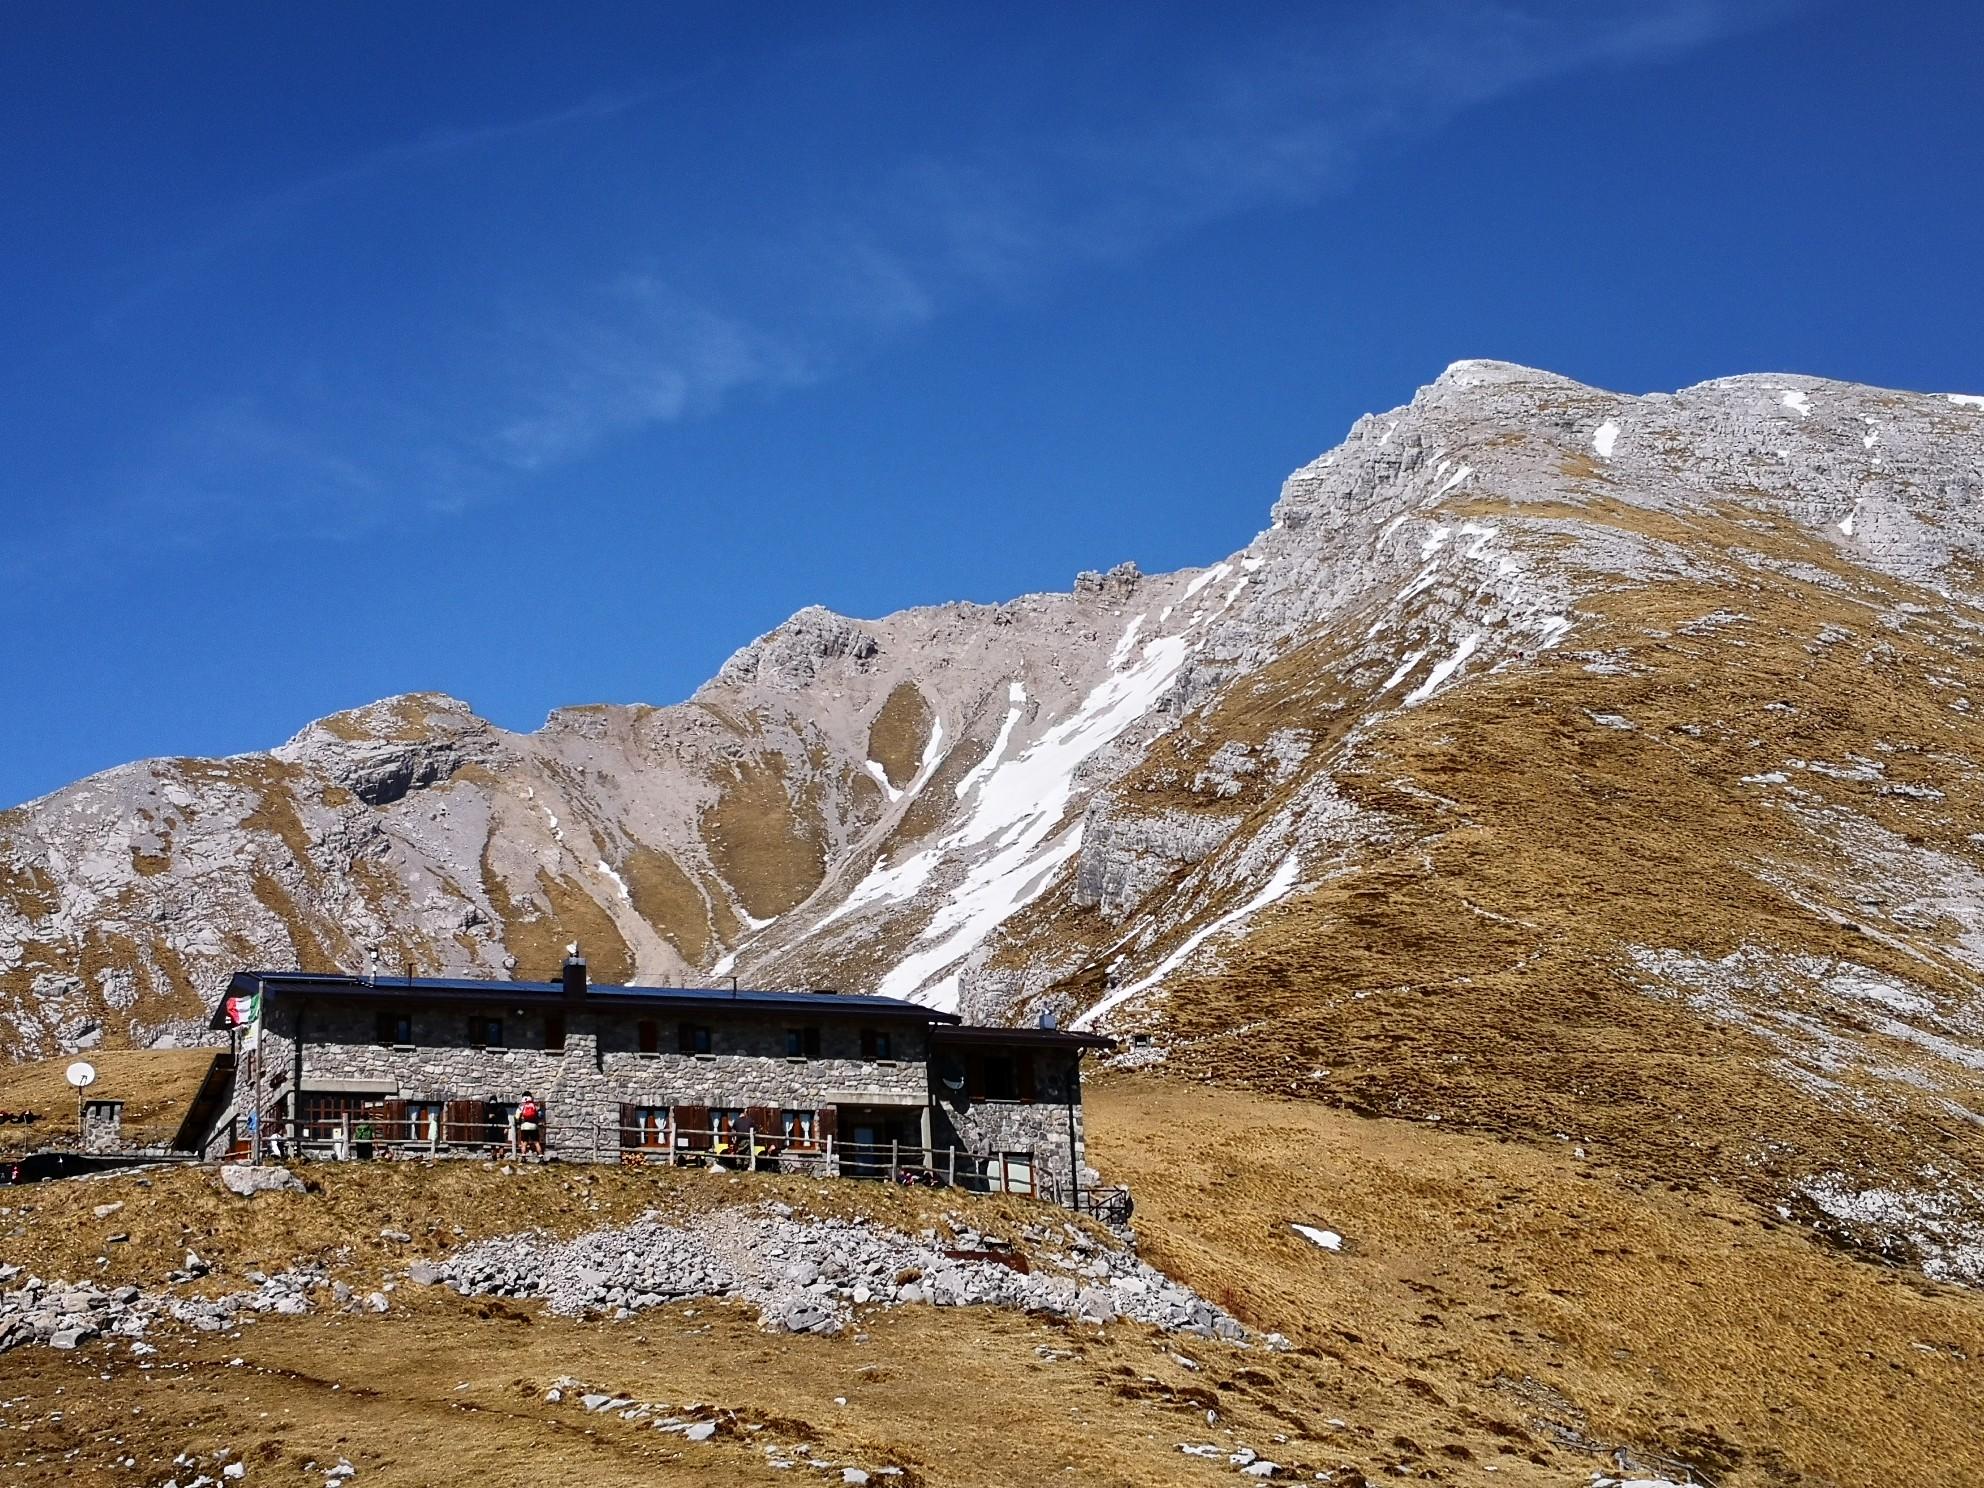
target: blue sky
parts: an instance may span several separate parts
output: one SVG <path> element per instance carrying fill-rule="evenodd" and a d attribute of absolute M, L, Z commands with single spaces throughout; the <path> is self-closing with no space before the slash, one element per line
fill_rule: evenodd
<path fill-rule="evenodd" d="M 505 726 L 531 728 L 559 704 L 682 699 L 738 645 L 813 601 L 861 616 L 944 599 L 999 600 L 1131 557 L 1152 571 L 1216 560 L 1262 527 L 1281 476 L 1463 356 L 1502 356 L 1635 392 L 1746 370 L 1795 370 L 1926 389 L 1984 390 L 1982 7 L 1720 0 L 1208 6 L 88 4 L 22 0 L 0 22 L 0 804 L 135 757 L 266 748 L 318 715 L 408 689 L 453 691 Z"/>

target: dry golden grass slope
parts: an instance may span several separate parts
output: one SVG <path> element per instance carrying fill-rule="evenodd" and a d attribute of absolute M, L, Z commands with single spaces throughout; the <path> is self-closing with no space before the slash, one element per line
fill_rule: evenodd
<path fill-rule="evenodd" d="M 1575 641 L 1468 679 L 1411 708 L 1373 706 L 1379 682 L 1340 628 L 1293 649 L 1184 720 L 1111 793 L 1139 813 L 1222 811 L 1241 819 L 1227 845 L 1146 905 L 1172 907 L 1142 965 L 1244 899 L 1265 869 L 1221 889 L 1218 874 L 1286 823 L 1329 815 L 1301 849 L 1305 882 L 1112 1015 L 1117 1031 L 1148 1034 L 1173 1075 L 1551 1143 L 1567 1137 L 1646 1183 L 1726 1187 L 1878 1256 L 1912 1260 L 1936 1275 L 1984 1280 L 1984 840 L 1984 732 L 1966 700 L 1984 686 L 1984 614 L 1848 564 L 1789 522 L 1599 510 L 1576 521 L 1642 527 L 1695 553 L 1758 554 L 1701 577 L 1616 585 L 1581 602 Z M 1079 1007 L 1106 992 L 1112 955 L 1139 925 L 1104 925 L 1050 900 L 1005 946 L 1009 965 L 1085 946 L 1087 962 L 1045 996 Z M 1294 729 L 1313 742 L 1304 768 L 1280 782 L 1259 771 L 1233 796 L 1195 790 L 1217 749 Z"/>
<path fill-rule="evenodd" d="M 1118 1076 L 1092 1094 L 1094 1153 L 1109 1174 L 1134 1184 L 1145 1257 L 1291 1343 L 1286 1352 L 977 1309 L 874 1309 L 845 1337 L 767 1336 L 746 1308 L 679 1302 L 620 1323 L 553 1318 L 531 1303 L 462 1300 L 440 1289 L 398 1288 L 388 1316 L 266 1317 L 232 1337 L 159 1331 L 150 1359 L 97 1344 L 71 1355 L 24 1347 L 0 1357 L 0 1483 L 163 1483 L 179 1453 L 243 1455 L 249 1483 L 295 1481 L 346 1456 L 364 1485 L 514 1488 L 577 1477 L 597 1484 L 837 1482 L 846 1464 L 930 1488 L 1032 1488 L 1043 1481 L 1141 1485 L 1237 1482 L 1224 1453 L 1245 1444 L 1285 1466 L 1281 1479 L 1580 1487 L 1619 1459 L 1732 1488 L 1964 1488 L 1984 1473 L 1973 1398 L 1984 1315 L 1976 1296 L 1830 1253 L 1732 1197 L 1643 1190 L 1628 1175 L 1570 1152 L 1332 1111 L 1311 1103 Z M 652 1204 L 676 1213 L 779 1197 L 809 1212 L 863 1214 L 909 1229 L 941 1224 L 958 1199 L 860 1184 L 630 1170 L 497 1169 L 446 1163 L 311 1168 L 312 1193 L 235 1200 L 202 1168 L 163 1170 L 14 1191 L 0 1221 L 6 1256 L 47 1277 L 89 1275 L 155 1286 L 190 1245 L 215 1265 L 204 1290 L 242 1288 L 248 1273 L 308 1259 L 365 1288 L 476 1236 L 537 1225 L 561 1234 L 629 1218 Z M 717 1427 L 702 1445 L 543 1397 L 565 1375 Z M 1012 1234 L 1041 1211 L 1021 1199 L 964 1200 L 972 1223 Z M 1345 1237 L 1337 1253 L 1302 1240 L 1290 1223 L 1324 1225 Z M 1218 1460 L 1180 1452 L 1209 1442 Z"/>

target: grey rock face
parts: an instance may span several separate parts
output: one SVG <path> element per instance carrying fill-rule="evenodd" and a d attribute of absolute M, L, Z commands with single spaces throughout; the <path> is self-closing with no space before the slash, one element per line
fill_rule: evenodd
<path fill-rule="evenodd" d="M 434 697 L 389 700 L 350 715 L 350 722 L 339 729 L 322 722 L 313 725 L 273 752 L 276 760 L 305 767 L 346 790 L 369 807 L 389 806 L 413 792 L 448 780 L 470 763 L 495 768 L 514 761 L 514 754 L 497 730 L 452 698 Z M 369 734 L 376 727 L 385 737 Z"/>
<path fill-rule="evenodd" d="M 878 638 L 859 624 L 818 606 L 809 606 L 771 632 L 733 654 L 720 669 L 717 681 L 728 683 L 756 683 L 784 690 L 799 688 L 819 677 L 823 664 L 845 659 L 859 666 L 874 659 L 882 648 Z"/>
<path fill-rule="evenodd" d="M 1722 591 L 1735 614 L 1747 576 L 1788 571 L 1830 595 L 1857 595 L 1857 577 L 1890 576 L 1920 587 L 1906 605 L 1869 612 L 1863 636 L 1832 626 L 1814 644 L 1860 647 L 1876 665 L 1882 636 L 1931 612 L 1974 629 L 1984 560 L 1984 403 L 1782 375 L 1743 376 L 1636 398 L 1500 362 L 1458 362 L 1403 406 L 1368 417 L 1284 484 L 1268 527 L 1237 554 L 1199 572 L 1082 574 L 1069 593 L 920 608 L 869 621 L 809 608 L 738 652 L 691 702 L 673 708 L 568 708 L 532 735 L 498 731 L 449 698 L 402 697 L 321 722 L 268 755 L 127 765 L 0 815 L 0 1042 L 19 1055 L 129 1039 L 208 1037 L 183 1019 L 187 985 L 209 998 L 248 945 L 270 965 L 311 958 L 361 970 L 367 944 L 408 944 L 439 969 L 473 975 L 549 974 L 517 959 L 569 941 L 582 920 L 634 979 L 738 975 L 750 983 L 888 992 L 995 1018 L 1054 1009 L 1112 1027 L 1182 975 L 1207 967 L 1279 898 L 1318 881 L 1389 830 L 1383 814 L 1344 798 L 1330 770 L 1371 724 L 1574 648 L 1604 598 L 1630 586 L 1679 582 Z M 1905 907 L 1965 975 L 1984 976 L 1978 855 L 1926 854 L 1858 822 L 1842 834 L 1843 874 L 1907 887 Z M 1764 760 L 1747 787 L 1808 815 L 1795 791 L 1824 761 Z M 1954 1007 L 1910 1028 L 1975 1055 L 1976 1011 Z M 1975 718 L 1969 686 L 1956 673 L 1935 679 L 1953 716 Z M 1586 721 L 1612 739 L 1644 738 L 1639 720 L 1604 710 Z M 1649 981 L 1680 996 L 1708 996 L 1671 965 L 1650 963 Z M 1786 558 L 1764 539 L 1784 526 L 1826 546 Z M 81 977 L 84 943 L 132 947 Z M 1721 534 L 1713 552 L 1684 533 L 1711 518 Z M 1934 786 L 1897 781 L 1888 789 L 1932 805 Z M 1085 962 L 1107 943 L 1106 978 Z"/>

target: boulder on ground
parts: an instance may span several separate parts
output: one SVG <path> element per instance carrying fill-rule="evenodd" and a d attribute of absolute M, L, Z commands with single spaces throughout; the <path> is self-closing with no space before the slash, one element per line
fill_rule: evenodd
<path fill-rule="evenodd" d="M 271 1165 L 223 1164 L 219 1170 L 221 1183 L 230 1192 L 247 1198 L 263 1192 L 285 1191 L 304 1192 L 304 1184 L 298 1176 L 287 1168 Z"/>

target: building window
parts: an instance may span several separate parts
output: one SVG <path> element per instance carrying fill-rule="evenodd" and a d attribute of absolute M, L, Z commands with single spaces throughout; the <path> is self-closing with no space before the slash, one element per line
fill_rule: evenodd
<path fill-rule="evenodd" d="M 632 1114 L 632 1139 L 634 1147 L 657 1148 L 666 1147 L 668 1140 L 669 1106 L 636 1106 Z"/>
<path fill-rule="evenodd" d="M 546 1051 L 562 1052 L 565 1046 L 566 1036 L 565 1018 L 563 1012 L 551 1012 L 546 1015 L 544 1026 L 543 1047 Z"/>
<path fill-rule="evenodd" d="M 376 1037 L 379 1044 L 389 1046 L 407 1046 L 412 1044 L 412 1021 L 409 1014 L 383 1010 L 376 1013 Z"/>
<path fill-rule="evenodd" d="M 501 1018 L 487 1015 L 472 1015 L 468 1021 L 468 1042 L 474 1047 L 500 1048 L 504 1046 L 503 1022 Z"/>
<path fill-rule="evenodd" d="M 697 1025 L 684 1022 L 678 1026 L 678 1046 L 680 1052 L 695 1055 L 710 1055 L 713 1047 L 711 1028 L 705 1025 Z"/>
<path fill-rule="evenodd" d="M 408 1128 L 407 1141 L 432 1144 L 440 1141 L 445 1106 L 439 1102 L 409 1102 L 406 1107 Z"/>
<path fill-rule="evenodd" d="M 644 1019 L 637 1024 L 638 1052 L 645 1056 L 659 1056 L 659 1025 L 656 1020 Z"/>
<path fill-rule="evenodd" d="M 985 1099 L 996 1101 L 1018 1101 L 1020 1094 L 1018 1064 L 1014 1056 L 989 1054 L 983 1060 L 983 1087 Z"/>
<path fill-rule="evenodd" d="M 861 1034 L 861 1057 L 868 1060 L 889 1060 L 893 1058 L 891 1033 L 885 1030 L 864 1029 Z"/>
<path fill-rule="evenodd" d="M 815 1142 L 817 1130 L 817 1112 L 809 1110 L 786 1109 L 781 1111 L 781 1132 L 786 1142 L 810 1146 Z"/>
<path fill-rule="evenodd" d="M 376 1120 L 380 1112 L 380 1103 L 376 1097 L 348 1094 L 305 1093 L 303 1104 L 306 1139 L 326 1139 L 341 1134 L 347 1116 L 355 1127 Z"/>
<path fill-rule="evenodd" d="M 820 1057 L 821 1045 L 820 1029 L 816 1026 L 786 1029 L 786 1057 L 796 1059 L 816 1059 Z"/>

